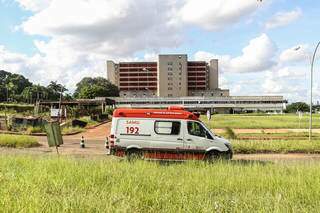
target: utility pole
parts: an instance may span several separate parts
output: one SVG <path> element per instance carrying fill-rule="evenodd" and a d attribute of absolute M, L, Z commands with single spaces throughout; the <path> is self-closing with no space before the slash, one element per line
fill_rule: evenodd
<path fill-rule="evenodd" d="M 314 62 L 316 54 L 317 51 L 320 44 L 320 41 L 319 41 L 314 51 L 312 58 L 311 65 L 310 82 L 310 110 L 309 127 L 309 141 L 311 141 L 312 137 L 312 100 L 313 84 L 313 72 Z"/>
<path fill-rule="evenodd" d="M 61 85 L 60 97 L 59 102 L 59 106 L 58 117 L 58 121 L 61 122 L 61 118 L 60 120 L 61 116 L 60 113 L 61 115 L 61 107 L 62 97 L 63 89 L 63 85 Z"/>

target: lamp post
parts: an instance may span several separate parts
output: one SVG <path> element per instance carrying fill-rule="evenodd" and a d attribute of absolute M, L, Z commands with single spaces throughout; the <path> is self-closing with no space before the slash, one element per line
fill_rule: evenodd
<path fill-rule="evenodd" d="M 309 141 L 311 141 L 312 135 L 312 101 L 313 79 L 313 72 L 314 62 L 316 54 L 317 51 L 320 44 L 320 41 L 319 41 L 314 51 L 311 62 L 311 66 L 310 81 L 310 111 L 309 128 Z"/>
<path fill-rule="evenodd" d="M 313 91 L 313 74 L 314 62 L 317 51 L 320 45 L 320 40 L 317 44 L 312 56 L 311 61 L 310 79 L 310 101 L 309 118 L 309 141 L 311 141 L 312 137 L 312 105 L 313 105 L 312 101 Z M 302 46 L 299 46 L 295 48 L 294 51 L 298 51 L 301 47 Z"/>

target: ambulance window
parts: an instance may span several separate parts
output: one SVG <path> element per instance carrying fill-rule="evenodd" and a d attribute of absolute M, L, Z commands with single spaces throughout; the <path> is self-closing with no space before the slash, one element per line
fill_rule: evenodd
<path fill-rule="evenodd" d="M 181 126 L 180 122 L 176 121 L 157 121 L 156 120 L 154 129 L 157 134 L 170 135 L 179 135 L 180 131 L 180 126 Z"/>
<path fill-rule="evenodd" d="M 198 136 L 198 137 L 202 137 L 210 139 L 214 139 L 212 137 L 207 131 L 201 124 L 197 122 L 193 122 L 189 121 L 187 124 L 188 133 L 191 135 Z"/>

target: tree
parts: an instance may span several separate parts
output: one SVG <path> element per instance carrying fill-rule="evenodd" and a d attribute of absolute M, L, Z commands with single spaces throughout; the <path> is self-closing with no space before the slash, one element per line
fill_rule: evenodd
<path fill-rule="evenodd" d="M 48 94 L 48 100 L 55 101 L 59 100 L 60 99 L 60 95 L 61 91 L 63 93 L 67 91 L 69 91 L 61 84 L 59 84 L 55 81 L 51 81 L 49 85 L 47 86 Z"/>
<path fill-rule="evenodd" d="M 22 100 L 21 100 L 22 102 L 33 103 L 40 100 L 48 100 L 48 95 L 49 93 L 47 88 L 43 86 L 39 85 L 33 85 L 25 88 L 21 94 Z"/>
<path fill-rule="evenodd" d="M 6 101 L 7 99 L 8 98 L 14 101 L 18 101 L 20 100 L 22 91 L 27 87 L 32 86 L 32 84 L 28 79 L 23 76 L 18 74 L 14 74 L 3 70 L 0 70 L 0 101 Z"/>
<path fill-rule="evenodd" d="M 290 104 L 286 107 L 286 111 L 290 113 L 294 113 L 298 111 L 304 112 L 308 112 L 310 108 L 309 109 L 309 105 L 303 102 L 296 102 L 291 104 Z"/>
<path fill-rule="evenodd" d="M 85 77 L 78 83 L 77 83 L 76 87 L 77 87 L 74 93 L 74 97 L 76 98 L 85 99 L 91 99 L 97 97 L 112 97 L 119 96 L 119 91 L 117 87 L 118 86 L 113 85 L 110 81 L 102 77 L 90 78 L 92 77 Z"/>

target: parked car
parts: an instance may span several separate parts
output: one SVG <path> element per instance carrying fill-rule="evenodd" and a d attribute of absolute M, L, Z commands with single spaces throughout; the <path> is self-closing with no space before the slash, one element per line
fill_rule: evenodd
<path fill-rule="evenodd" d="M 185 110 L 181 107 L 172 106 L 167 109 L 118 109 L 114 110 L 113 114 L 111 132 L 108 138 L 107 148 L 110 149 L 110 154 L 121 157 L 126 157 L 130 159 L 135 158 L 154 159 L 177 160 L 214 160 L 218 158 L 222 158 L 231 159 L 233 154 L 232 150 L 232 146 L 229 141 L 213 133 L 199 120 L 199 116 L 191 112 Z"/>

